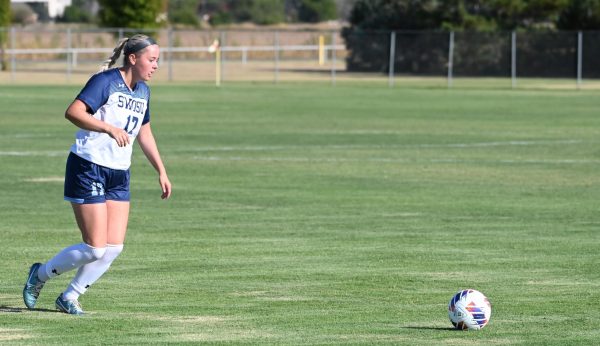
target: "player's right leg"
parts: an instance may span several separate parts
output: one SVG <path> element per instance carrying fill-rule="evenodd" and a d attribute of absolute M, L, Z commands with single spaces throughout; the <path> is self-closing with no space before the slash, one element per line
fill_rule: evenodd
<path fill-rule="evenodd" d="M 107 242 L 106 253 L 101 259 L 81 266 L 66 290 L 63 293 L 62 298 L 70 300 L 77 300 L 83 294 L 108 270 L 115 259 L 119 256 L 123 249 L 123 245 L 127 228 L 129 211 L 129 201 L 125 201 L 107 200 L 106 204 L 108 215 L 107 219 L 108 225 Z"/>
<path fill-rule="evenodd" d="M 56 308 L 60 311 L 68 314 L 77 315 L 84 315 L 84 312 L 78 300 L 69 300 L 65 299 L 63 294 L 62 294 L 56 299 L 55 304 Z"/>

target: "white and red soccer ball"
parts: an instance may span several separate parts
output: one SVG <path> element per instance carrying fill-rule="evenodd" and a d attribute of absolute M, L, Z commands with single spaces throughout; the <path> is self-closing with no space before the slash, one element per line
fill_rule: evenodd
<path fill-rule="evenodd" d="M 452 297 L 448 306 L 448 312 L 450 320 L 456 329 L 460 329 L 479 330 L 485 327 L 489 321 L 491 316 L 491 305 L 486 296 L 477 290 L 471 289 L 466 289 L 459 292 Z"/>

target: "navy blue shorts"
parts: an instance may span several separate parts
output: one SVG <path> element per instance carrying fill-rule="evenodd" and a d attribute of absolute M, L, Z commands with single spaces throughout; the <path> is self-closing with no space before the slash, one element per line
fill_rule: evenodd
<path fill-rule="evenodd" d="M 82 158 L 71 152 L 67 160 L 64 189 L 64 199 L 73 203 L 82 204 L 103 203 L 107 200 L 122 201 L 130 201 L 129 183 L 130 179 L 130 170 L 117 170 L 98 165 Z"/>

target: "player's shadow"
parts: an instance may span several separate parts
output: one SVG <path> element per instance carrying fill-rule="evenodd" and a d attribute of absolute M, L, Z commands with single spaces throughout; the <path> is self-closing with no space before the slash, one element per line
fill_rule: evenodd
<path fill-rule="evenodd" d="M 37 308 L 31 309 L 17 307 L 13 307 L 2 305 L 0 305 L 0 313 L 4 312 L 5 313 L 20 313 L 29 311 L 50 312 L 55 313 L 60 312 L 56 310 Z"/>
<path fill-rule="evenodd" d="M 457 330 L 456 328 L 448 327 L 440 327 L 422 326 L 406 326 L 401 328 L 408 329 L 429 330 L 433 330 L 448 331 Z"/>

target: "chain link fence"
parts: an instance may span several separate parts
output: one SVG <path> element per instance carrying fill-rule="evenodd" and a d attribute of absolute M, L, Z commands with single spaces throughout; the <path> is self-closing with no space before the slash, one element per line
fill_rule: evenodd
<path fill-rule="evenodd" d="M 595 80 L 600 77 L 600 65 L 595 61 L 600 49 L 600 32 L 431 32 L 425 31 L 363 32 L 346 29 L 341 31 L 255 30 L 181 30 L 163 29 L 155 31 L 143 31 L 154 36 L 161 45 L 161 67 L 153 79 L 159 82 L 199 82 L 212 83 L 219 79 L 221 83 L 244 81 L 271 82 L 287 82 L 320 81 L 334 84 L 339 81 L 382 81 L 391 86 L 414 83 L 426 83 L 451 87 L 462 80 L 494 79 L 512 87 L 521 86 L 521 81 L 537 80 L 538 85 L 558 82 L 578 88 L 598 84 Z M 118 39 L 138 32 L 130 29 L 83 29 L 61 28 L 31 29 L 15 27 L 0 29 L 7 41 L 0 57 L 8 68 L 0 72 L 0 83 L 82 83 L 98 70 L 100 64 L 112 51 Z M 211 53 L 208 48 L 216 38 L 220 41 L 220 54 Z"/>

